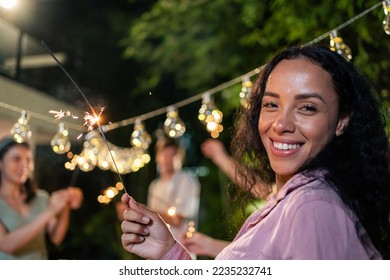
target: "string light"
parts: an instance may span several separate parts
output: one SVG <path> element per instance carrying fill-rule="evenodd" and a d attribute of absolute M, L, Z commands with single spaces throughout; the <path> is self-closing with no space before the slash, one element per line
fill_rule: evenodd
<path fill-rule="evenodd" d="M 341 55 L 346 59 L 349 61 L 352 59 L 352 55 L 351 50 L 348 45 L 346 45 L 341 37 L 339 36 L 337 31 L 335 30 L 333 30 L 330 34 L 330 48 L 331 50 L 336 52 Z"/>
<path fill-rule="evenodd" d="M 143 148 L 144 150 L 148 149 L 149 145 L 150 145 L 152 140 L 150 135 L 145 129 L 143 122 L 139 119 L 137 119 L 134 126 L 134 130 L 131 135 L 131 139 L 130 142 L 132 146 L 139 148 Z"/>
<path fill-rule="evenodd" d="M 386 0 L 384 1 L 383 2 L 383 7 L 385 16 L 383 22 L 383 27 L 386 34 L 390 35 L 390 0 Z"/>
<path fill-rule="evenodd" d="M 86 134 L 84 138 L 83 149 L 80 154 L 67 156 L 71 160 L 65 163 L 65 168 L 69 170 L 74 170 L 77 165 L 82 171 L 87 172 L 92 171 L 96 166 L 103 171 L 110 170 L 122 175 L 132 172 L 136 172 L 150 162 L 151 158 L 147 151 L 138 147 L 119 147 L 107 141 L 107 146 L 99 131 L 93 130 Z M 115 160 L 116 165 L 113 164 Z M 110 147 L 110 150 L 106 147 Z"/>
<path fill-rule="evenodd" d="M 246 108 L 248 105 L 248 99 L 252 89 L 253 84 L 248 76 L 247 76 L 243 78 L 242 83 L 242 89 L 239 95 L 240 99 L 240 105 Z"/>
<path fill-rule="evenodd" d="M 68 137 L 68 130 L 64 123 L 59 123 L 58 131 L 57 132 L 52 139 L 50 143 L 53 151 L 58 154 L 62 154 L 66 153 L 70 150 L 71 146 L 71 143 Z"/>
<path fill-rule="evenodd" d="M 188 222 L 188 227 L 186 235 L 189 239 L 190 238 L 194 235 L 193 234 L 196 230 L 195 225 L 195 221 L 192 221 L 192 220 Z"/>
<path fill-rule="evenodd" d="M 208 90 L 205 92 L 200 93 L 189 98 L 170 105 L 179 108 L 185 106 L 201 99 L 204 94 L 208 93 L 211 95 L 215 93 L 220 92 L 242 81 L 246 77 L 251 77 L 255 75 L 259 74 L 263 66 L 261 66 L 251 71 L 233 79 Z M 122 120 L 117 122 L 102 126 L 104 132 L 114 129 L 133 124 L 135 120 L 139 118 L 145 120 L 158 116 L 166 112 L 166 108 L 159 108 L 159 109 L 134 117 Z M 329 31 L 319 36 L 304 45 L 308 45 L 317 43 L 326 38 L 329 38 L 330 34 L 334 31 L 338 31 L 349 25 L 364 16 L 381 6 L 382 6 L 382 2 L 379 2 L 338 26 L 331 31 Z"/>
<path fill-rule="evenodd" d="M 185 133 L 186 129 L 185 125 L 181 118 L 179 117 L 178 110 L 173 106 L 169 106 L 167 109 L 167 117 L 164 123 L 164 131 L 169 137 L 174 138 L 178 138 L 182 136 Z"/>
<path fill-rule="evenodd" d="M 32 133 L 29 126 L 29 115 L 26 111 L 22 111 L 20 118 L 16 122 L 11 129 L 10 133 L 12 134 L 14 139 L 19 143 L 26 142 L 30 140 Z"/>
<path fill-rule="evenodd" d="M 337 34 L 338 31 L 382 5 L 384 10 L 385 16 L 383 22 L 383 26 L 386 33 L 390 35 L 389 26 L 390 22 L 389 17 L 390 13 L 389 12 L 390 0 L 386 0 L 375 4 L 369 8 L 330 31 L 316 38 L 308 43 L 306 44 L 314 44 L 330 36 L 333 41 L 334 48 L 337 52 L 336 43 L 340 43 L 335 39 L 340 38 Z M 199 94 L 171 105 L 169 106 L 174 106 L 176 109 L 191 103 L 200 99 L 203 95 L 207 93 L 210 95 L 221 91 L 240 82 L 247 78 L 259 73 L 262 67 L 259 67 L 239 77 L 233 79 L 229 81 L 211 89 L 204 93 Z M 140 120 L 145 120 L 167 112 L 167 108 L 161 108 L 156 110 L 139 116 L 102 126 L 99 125 L 99 115 L 93 119 L 99 126 L 103 133 L 104 132 L 127 125 L 132 124 L 139 119 Z M 31 116 L 44 121 L 54 123 L 53 121 L 42 115 L 37 114 L 33 112 L 29 112 Z M 21 112 L 22 109 L 0 102 L 0 106 L 6 108 L 16 111 Z M 138 153 L 138 157 L 136 161 L 141 161 L 146 162 L 149 155 L 146 153 Z M 352 57 L 351 53 L 348 54 L 349 47 L 342 42 L 344 44 L 343 53 L 346 54 L 346 59 L 350 60 Z M 70 123 L 70 126 L 79 131 L 83 131 L 84 129 Z M 74 166 L 75 160 L 77 159 L 77 155 L 72 158 L 72 163 L 66 163 L 70 166 Z M 108 168 L 110 160 L 106 160 L 108 161 L 102 165 L 101 168 Z M 31 138 L 31 131 L 27 130 L 26 139 Z M 18 130 L 13 128 L 12 134 Z M 214 134 L 218 137 L 219 132 Z M 59 64 L 61 68 L 63 68 L 60 62 Z M 26 116 L 27 122 L 28 124 L 28 116 Z M 136 154 L 134 150 L 131 154 Z M 71 81 L 74 82 L 72 78 L 70 77 Z M 90 105 L 87 99 L 86 102 Z M 146 160 L 141 159 L 139 158 L 145 158 Z M 89 129 L 93 128 L 91 125 Z M 77 84 L 74 85 L 78 88 Z M 23 138 L 16 136 L 20 139 Z M 86 99 L 84 95 L 82 96 Z"/>
<path fill-rule="evenodd" d="M 207 131 L 210 132 L 212 138 L 218 138 L 219 134 L 223 131 L 223 127 L 221 124 L 223 116 L 223 114 L 220 110 L 215 107 L 213 100 L 210 95 L 210 94 L 207 93 L 203 95 L 202 100 L 202 105 L 199 110 L 198 118 L 201 122 L 205 124 L 206 126 Z"/>
<path fill-rule="evenodd" d="M 148 112 L 144 114 L 126 119 L 113 123 L 108 124 L 100 126 L 103 132 L 106 132 L 118 128 L 134 124 L 136 119 L 146 120 L 157 116 L 166 113 L 167 107 L 163 108 L 160 108 L 156 110 Z M 364 16 L 371 12 L 382 5 L 383 1 L 377 3 L 345 22 L 341 24 L 332 30 L 325 33 L 319 36 L 305 44 L 306 45 L 315 44 L 328 37 L 334 30 L 338 31 L 349 25 Z M 262 66 L 233 79 L 208 90 L 206 91 L 210 94 L 213 94 L 219 92 L 232 86 L 242 81 L 246 76 L 250 77 L 260 73 Z M 193 96 L 189 98 L 170 105 L 179 108 L 185 106 L 201 99 L 201 97 L 207 92 L 203 92 Z M 35 118 L 40 119 L 47 122 L 54 122 L 42 115 L 37 114 L 33 112 L 30 112 L 32 117 L 34 115 Z M 0 102 L 0 106 L 6 108 L 16 111 L 20 112 L 22 110 L 19 108 L 13 109 L 14 106 Z M 72 124 L 73 128 L 78 131 L 83 131 L 82 126 L 77 126 Z M 385 0 L 386 4 L 390 0 Z M 61 64 L 59 64 L 61 68 L 63 68 Z M 70 80 L 73 82 L 73 79 Z"/>
<path fill-rule="evenodd" d="M 89 172 L 93 170 L 96 167 L 97 163 L 97 158 L 94 152 L 93 147 L 89 141 L 85 141 L 83 144 L 83 149 L 81 153 L 77 156 L 77 164 L 80 169 L 81 170 L 85 172 Z"/>
<path fill-rule="evenodd" d="M 101 195 L 99 195 L 97 199 L 99 203 L 104 204 L 108 204 L 118 195 L 120 191 L 124 189 L 124 187 L 122 183 L 121 182 L 117 182 L 115 185 L 115 187 L 110 186 L 103 190 Z"/>

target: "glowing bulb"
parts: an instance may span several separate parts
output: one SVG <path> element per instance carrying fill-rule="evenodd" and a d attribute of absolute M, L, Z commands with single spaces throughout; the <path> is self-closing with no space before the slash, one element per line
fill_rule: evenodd
<path fill-rule="evenodd" d="M 173 206 L 169 208 L 167 212 L 168 215 L 170 216 L 174 216 L 176 213 L 176 207 Z"/>
<path fill-rule="evenodd" d="M 101 149 L 98 154 L 97 157 L 97 166 L 102 170 L 109 170 L 112 166 L 112 160 L 110 155 L 107 149 Z"/>
<path fill-rule="evenodd" d="M 242 81 L 242 89 L 239 95 L 240 99 L 240 104 L 244 107 L 246 108 L 248 105 L 248 99 L 252 89 L 253 84 L 250 80 L 249 77 L 245 77 Z"/>
<path fill-rule="evenodd" d="M 383 2 L 383 7 L 385 16 L 383 22 L 383 27 L 386 34 L 390 35 L 390 0 L 386 0 L 384 1 Z"/>
<path fill-rule="evenodd" d="M 31 137 L 32 133 L 28 124 L 29 120 L 29 116 L 27 112 L 26 111 L 22 111 L 22 115 L 21 116 L 18 120 L 13 126 L 10 131 L 13 136 L 14 139 L 19 143 L 25 142 L 29 140 Z"/>
<path fill-rule="evenodd" d="M 341 55 L 347 60 L 349 61 L 352 59 L 352 55 L 351 50 L 343 41 L 343 40 L 338 34 L 336 30 L 333 30 L 330 35 L 330 48 L 331 50 L 336 52 Z"/>
<path fill-rule="evenodd" d="M 169 106 L 167 110 L 167 114 L 166 115 L 167 117 L 164 123 L 164 131 L 169 137 L 174 138 L 178 138 L 182 136 L 185 133 L 186 129 L 184 122 L 179 118 L 178 112 L 173 106 Z"/>
<path fill-rule="evenodd" d="M 210 94 L 207 93 L 202 96 L 202 105 L 200 109 L 199 110 L 198 118 L 202 123 L 206 125 L 206 128 L 213 138 L 217 138 L 218 137 L 220 132 L 222 132 L 223 128 L 221 124 L 223 117 L 223 115 L 221 111 L 216 108 L 212 99 L 211 98 Z"/>
<path fill-rule="evenodd" d="M 97 163 L 97 158 L 94 152 L 91 148 L 90 142 L 86 141 L 83 144 L 83 148 L 82 152 L 78 155 L 77 160 L 77 164 L 81 171 L 87 172 L 91 171 L 96 167 Z"/>
<path fill-rule="evenodd" d="M 4 7 L 6 9 L 10 9 L 14 8 L 17 4 L 17 0 L 0 0 L 0 6 Z"/>
<path fill-rule="evenodd" d="M 142 148 L 146 150 L 149 146 L 151 142 L 151 137 L 147 131 L 146 131 L 142 122 L 140 119 L 136 119 L 135 123 L 134 130 L 131 135 L 131 141 L 132 146 Z"/>
<path fill-rule="evenodd" d="M 65 126 L 64 123 L 59 123 L 59 127 L 57 132 L 51 140 L 51 146 L 53 151 L 58 154 L 62 154 L 66 153 L 70 150 L 71 146 L 71 142 L 69 141 L 68 134 L 68 130 Z"/>

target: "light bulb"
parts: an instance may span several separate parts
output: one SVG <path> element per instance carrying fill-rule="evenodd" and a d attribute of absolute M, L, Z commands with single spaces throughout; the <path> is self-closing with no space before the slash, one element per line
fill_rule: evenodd
<path fill-rule="evenodd" d="M 209 93 L 205 93 L 202 97 L 202 105 L 200 109 L 199 110 L 198 118 L 202 123 L 206 125 L 206 128 L 213 138 L 217 138 L 219 135 L 219 133 L 223 131 L 223 127 L 221 124 L 223 116 L 222 112 L 218 109 L 216 108 L 212 99 Z"/>
<path fill-rule="evenodd" d="M 343 41 L 343 40 L 338 34 L 336 30 L 333 30 L 330 34 L 330 48 L 331 50 L 336 52 L 341 55 L 347 60 L 349 61 L 352 59 L 352 55 L 351 50 Z"/>
<path fill-rule="evenodd" d="M 390 35 L 390 0 L 386 0 L 384 1 L 383 2 L 384 13 L 385 15 L 383 22 L 383 27 L 386 34 Z"/>
<path fill-rule="evenodd" d="M 83 149 L 81 153 L 77 156 L 77 164 L 81 171 L 87 172 L 91 171 L 96 167 L 97 163 L 97 158 L 94 152 L 91 148 L 90 142 L 86 141 L 83 144 Z"/>
<path fill-rule="evenodd" d="M 70 150 L 71 146 L 71 142 L 69 141 L 68 134 L 68 130 L 65 125 L 64 123 L 59 123 L 58 131 L 57 132 L 52 139 L 50 143 L 53 151 L 58 154 L 62 154 L 66 153 Z"/>
<path fill-rule="evenodd" d="M 22 111 L 22 115 L 21 116 L 11 129 L 10 133 L 12 134 L 14 139 L 19 143 L 25 142 L 29 140 L 30 140 L 32 133 L 28 124 L 29 120 L 29 116 L 27 112 L 28 111 Z"/>
<path fill-rule="evenodd" d="M 136 119 L 135 123 L 134 130 L 131 135 L 131 145 L 135 147 L 142 148 L 145 150 L 148 148 L 151 142 L 151 137 L 149 133 L 145 130 L 144 125 L 140 119 Z"/>
<path fill-rule="evenodd" d="M 100 150 L 97 156 L 97 166 L 102 170 L 109 170 L 112 166 L 112 160 L 108 150 L 107 149 L 104 149 Z"/>
<path fill-rule="evenodd" d="M 6 9 L 10 10 L 16 7 L 18 3 L 17 0 L 0 0 L 0 6 Z"/>
<path fill-rule="evenodd" d="M 248 106 L 248 99 L 252 89 L 253 84 L 250 80 L 249 77 L 244 77 L 244 79 L 242 81 L 242 89 L 239 95 L 240 99 L 240 103 L 243 107 L 247 108 Z"/>
<path fill-rule="evenodd" d="M 186 129 L 184 122 L 179 118 L 178 111 L 173 106 L 169 106 L 167 109 L 167 113 L 166 115 L 167 117 L 164 123 L 164 131 L 169 137 L 174 138 L 178 138 L 182 136 L 185 133 Z"/>

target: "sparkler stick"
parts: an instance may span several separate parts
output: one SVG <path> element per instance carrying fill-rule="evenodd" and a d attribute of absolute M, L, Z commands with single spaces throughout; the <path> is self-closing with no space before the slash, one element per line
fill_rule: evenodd
<path fill-rule="evenodd" d="M 76 166 L 74 171 L 73 172 L 70 183 L 69 185 L 72 186 L 74 186 L 77 180 L 78 174 L 79 176 L 79 171 L 80 169 Z"/>
<path fill-rule="evenodd" d="M 42 39 L 41 41 L 42 45 L 45 47 L 48 52 L 56 62 L 61 69 L 66 75 L 76 88 L 80 94 L 81 94 L 88 106 L 91 110 L 92 114 L 95 119 L 99 129 L 100 133 L 101 134 L 103 138 L 109 153 L 119 179 L 123 186 L 126 193 L 128 193 L 116 163 L 111 151 L 111 149 L 106 138 L 102 128 L 98 120 L 101 112 L 97 114 L 85 95 L 81 89 L 61 63 L 50 49 Z M 90 116 L 87 112 L 89 118 L 91 117 Z"/>

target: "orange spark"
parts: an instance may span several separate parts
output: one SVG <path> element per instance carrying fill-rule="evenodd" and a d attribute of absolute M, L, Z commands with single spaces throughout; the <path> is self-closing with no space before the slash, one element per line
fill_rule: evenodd
<path fill-rule="evenodd" d="M 104 109 L 103 107 L 98 115 L 95 115 L 97 114 L 92 115 L 87 112 L 86 113 L 84 117 L 85 123 L 84 121 L 84 125 L 88 127 L 88 131 L 94 130 L 93 129 L 96 124 L 99 125 L 99 121 L 101 120 L 100 116 L 102 113 Z"/>
<path fill-rule="evenodd" d="M 57 119 L 61 119 L 65 117 L 72 117 L 74 119 L 78 119 L 78 117 L 74 115 L 69 111 L 65 111 L 61 110 L 60 111 L 50 110 L 49 113 L 54 114 L 56 114 L 53 116 Z"/>

